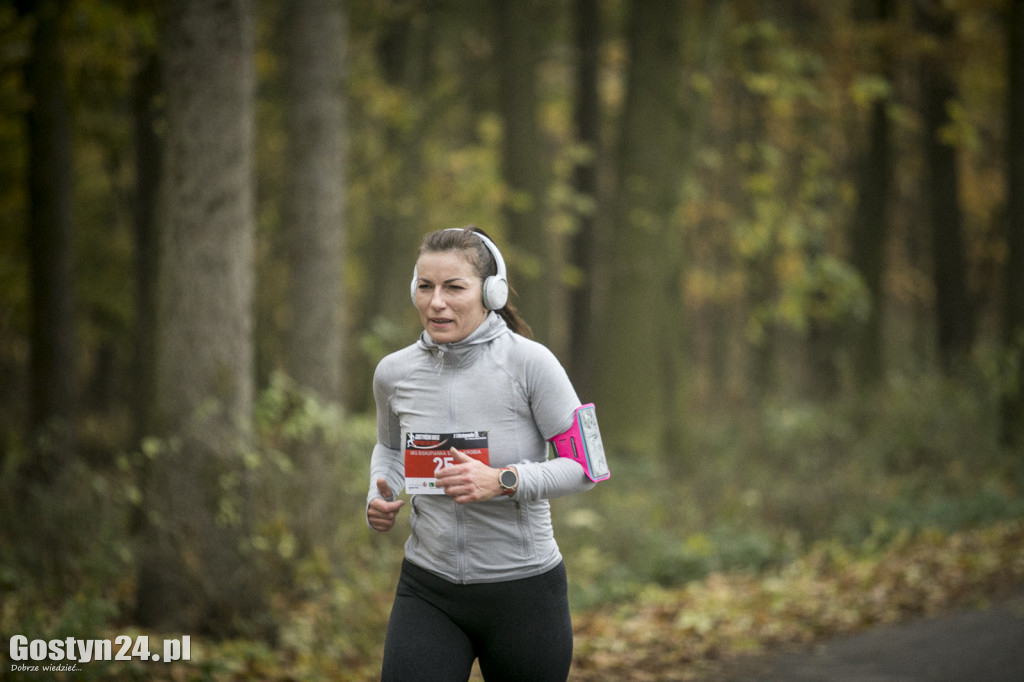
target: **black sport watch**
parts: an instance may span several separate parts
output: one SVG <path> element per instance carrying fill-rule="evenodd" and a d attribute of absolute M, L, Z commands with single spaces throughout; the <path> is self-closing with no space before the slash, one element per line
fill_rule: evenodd
<path fill-rule="evenodd" d="M 513 496 L 517 491 L 519 479 L 517 473 L 514 469 L 507 467 L 499 469 L 499 484 L 503 490 L 502 494 L 508 496 Z"/>

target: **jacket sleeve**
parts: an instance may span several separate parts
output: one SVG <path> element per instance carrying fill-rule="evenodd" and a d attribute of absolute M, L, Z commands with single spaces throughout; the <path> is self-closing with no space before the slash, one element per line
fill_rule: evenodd
<path fill-rule="evenodd" d="M 374 375 L 373 390 L 376 407 L 377 441 L 373 449 L 370 462 L 369 487 L 366 502 L 367 510 L 371 500 L 381 496 L 375 482 L 381 478 L 385 478 L 395 495 L 399 494 L 404 487 L 404 463 L 401 440 L 401 428 L 399 418 L 391 409 L 394 381 L 389 379 L 385 360 L 378 365 Z"/>
<path fill-rule="evenodd" d="M 370 464 L 370 476 L 369 489 L 366 502 L 367 508 L 371 500 L 381 496 L 376 484 L 377 479 L 385 478 L 393 492 L 397 495 L 403 490 L 405 483 L 403 454 L 401 450 L 389 448 L 378 442 L 374 447 Z"/>
<path fill-rule="evenodd" d="M 589 490 L 597 485 L 586 477 L 582 466 L 568 458 L 556 458 L 543 462 L 526 462 L 515 464 L 519 477 L 519 485 L 514 499 L 524 501 L 555 498 Z"/>
<path fill-rule="evenodd" d="M 535 423 L 542 437 L 547 440 L 565 431 L 571 426 L 574 412 L 581 403 L 567 374 L 553 353 L 541 344 L 531 343 L 529 356 L 524 366 L 524 380 L 527 387 Z M 516 465 L 520 480 L 518 489 L 514 499 L 525 501 L 560 497 L 592 489 L 595 484 L 586 477 L 582 466 L 570 459 L 555 458 L 547 461 L 524 461 Z"/>

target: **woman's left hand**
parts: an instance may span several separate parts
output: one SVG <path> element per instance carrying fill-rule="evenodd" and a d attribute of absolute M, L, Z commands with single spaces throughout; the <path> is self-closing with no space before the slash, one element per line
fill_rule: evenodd
<path fill-rule="evenodd" d="M 500 472 L 454 448 L 449 449 L 454 458 L 454 463 L 437 471 L 436 476 L 438 485 L 444 489 L 445 494 L 451 497 L 459 504 L 463 504 L 487 500 L 501 495 L 502 491 L 498 478 Z"/>

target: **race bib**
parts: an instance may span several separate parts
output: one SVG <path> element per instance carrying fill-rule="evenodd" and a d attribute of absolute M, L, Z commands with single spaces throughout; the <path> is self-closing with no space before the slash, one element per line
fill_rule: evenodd
<path fill-rule="evenodd" d="M 489 466 L 488 431 L 470 431 L 472 432 L 442 433 L 407 432 L 405 436 L 405 491 L 410 494 L 443 494 L 443 490 L 437 486 L 436 472 L 441 469 L 454 463 L 454 455 L 449 451 L 452 447 Z"/>

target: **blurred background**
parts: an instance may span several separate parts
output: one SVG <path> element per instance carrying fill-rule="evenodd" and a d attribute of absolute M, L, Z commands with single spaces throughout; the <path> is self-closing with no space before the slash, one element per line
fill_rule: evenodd
<path fill-rule="evenodd" d="M 1024 517 L 1024 17 L 1021 0 L 486 0 L 171 0 L 17 0 L 0 4 L 0 538 L 0 633 L 88 637 L 132 627 L 209 641 L 196 675 L 231 674 L 239 660 L 264 677 L 375 672 L 405 531 L 375 537 L 362 517 L 374 426 L 371 375 L 381 357 L 414 341 L 420 328 L 407 290 L 418 241 L 430 230 L 475 223 L 502 247 L 522 314 L 567 368 L 583 402 L 595 402 L 613 474 L 592 493 L 552 503 L 578 612 L 723 571 L 757 571 L 784 565 L 824 542 L 871 549 L 925 528 L 952 531 Z"/>

